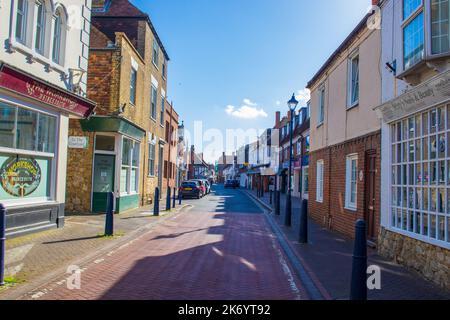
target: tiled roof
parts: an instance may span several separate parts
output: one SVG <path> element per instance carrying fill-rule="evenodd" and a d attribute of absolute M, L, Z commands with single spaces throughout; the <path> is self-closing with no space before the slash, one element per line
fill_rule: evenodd
<path fill-rule="evenodd" d="M 135 6 L 127 0 L 92 0 L 92 18 L 131 18 L 142 19 L 147 21 L 152 31 L 155 36 L 157 41 L 167 60 L 170 60 L 166 50 L 155 29 L 148 14 L 142 11 Z"/>

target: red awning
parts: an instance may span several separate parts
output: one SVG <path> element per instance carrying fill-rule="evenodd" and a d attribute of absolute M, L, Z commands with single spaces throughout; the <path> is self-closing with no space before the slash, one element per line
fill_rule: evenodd
<path fill-rule="evenodd" d="M 73 93 L 58 87 L 46 81 L 40 79 L 6 64 L 0 64 L 0 88 L 3 88 L 20 95 L 40 102 L 83 118 L 88 117 L 93 111 L 96 105 L 93 101 L 81 97 Z"/>

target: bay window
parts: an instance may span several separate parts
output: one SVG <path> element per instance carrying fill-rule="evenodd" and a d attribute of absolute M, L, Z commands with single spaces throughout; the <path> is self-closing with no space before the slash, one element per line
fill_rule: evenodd
<path fill-rule="evenodd" d="M 51 192 L 53 173 L 53 168 L 55 161 L 57 130 L 57 117 L 37 111 L 3 103 L 0 102 L 0 199 L 4 199 L 8 201 L 21 199 L 42 200 L 47 200 L 51 198 Z"/>
<path fill-rule="evenodd" d="M 120 178 L 120 190 L 121 194 L 134 194 L 138 192 L 139 177 L 140 147 L 139 143 L 127 138 L 123 137 L 122 146 L 122 162 Z"/>

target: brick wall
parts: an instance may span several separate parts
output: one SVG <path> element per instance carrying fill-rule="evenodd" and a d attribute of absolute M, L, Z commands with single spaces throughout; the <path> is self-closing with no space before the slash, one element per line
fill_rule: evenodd
<path fill-rule="evenodd" d="M 356 220 L 364 218 L 365 212 L 366 188 L 365 184 L 366 160 L 367 151 L 373 150 L 377 157 L 376 161 L 375 202 L 375 235 L 379 233 L 380 217 L 380 183 L 381 138 L 381 134 L 380 131 L 333 146 L 316 151 L 311 153 L 309 172 L 310 185 L 309 194 L 309 213 L 312 218 L 319 223 L 346 236 L 354 238 L 354 227 Z M 358 154 L 357 211 L 345 209 L 345 202 L 346 174 L 346 159 L 349 154 Z M 324 160 L 324 178 L 323 203 L 316 202 L 316 172 L 318 160 Z"/>

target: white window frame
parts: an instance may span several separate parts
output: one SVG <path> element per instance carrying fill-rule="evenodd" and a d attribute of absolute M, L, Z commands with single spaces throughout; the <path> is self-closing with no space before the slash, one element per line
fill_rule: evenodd
<path fill-rule="evenodd" d="M 159 62 L 159 52 L 160 50 L 159 45 L 156 39 L 154 39 L 153 43 L 152 60 L 153 65 L 158 69 L 160 68 L 158 66 Z"/>
<path fill-rule="evenodd" d="M 46 12 L 47 10 L 45 1 L 37 0 L 35 6 L 35 21 L 34 28 L 35 34 L 34 36 L 33 47 L 36 52 L 42 55 L 46 54 L 45 53 L 47 25 L 47 14 Z M 41 22 L 40 20 L 39 22 L 38 16 L 39 6 L 42 10 Z M 39 35 L 40 39 L 39 43 L 40 44 L 36 43 Z M 38 33 L 37 28 L 38 30 L 38 25 L 40 28 L 40 33 Z"/>
<path fill-rule="evenodd" d="M 54 146 L 54 152 L 52 153 L 5 147 L 0 146 L 0 153 L 9 154 L 40 157 L 51 159 L 51 164 L 49 167 L 50 174 L 49 187 L 50 189 L 48 197 L 35 197 L 15 199 L 6 199 L 2 201 L 6 206 L 11 207 L 30 204 L 41 203 L 52 201 L 55 201 L 56 197 L 58 160 L 59 158 L 59 142 L 60 122 L 60 115 L 56 113 L 46 110 L 37 106 L 30 106 L 18 103 L 13 103 L 0 97 L 0 102 L 16 109 L 16 120 L 15 128 L 17 125 L 17 116 L 18 108 L 30 111 L 37 112 L 38 114 L 42 114 L 56 118 L 55 132 L 56 131 Z"/>
<path fill-rule="evenodd" d="M 19 11 L 18 5 L 20 1 L 16 1 L 15 16 L 15 21 L 13 26 L 14 30 L 14 36 L 17 41 L 24 45 L 26 45 L 27 39 L 27 33 L 29 14 L 29 5 L 28 0 L 23 0 L 24 7 L 24 11 Z M 21 37 L 17 37 L 17 18 L 19 14 L 22 16 L 21 30 Z"/>
<path fill-rule="evenodd" d="M 140 146 L 140 142 L 126 136 L 122 136 L 121 142 L 120 155 L 120 172 L 125 168 L 128 172 L 126 184 L 126 191 L 121 190 L 120 186 L 121 186 L 122 181 L 119 181 L 120 196 L 122 197 L 139 194 L 139 187 L 140 161 L 140 157 L 141 153 Z M 128 140 L 134 145 L 129 151 L 128 158 L 129 156 L 129 164 L 123 164 L 123 152 L 124 140 Z M 133 149 L 135 148 L 135 144 L 139 146 L 139 157 L 137 166 L 133 166 Z M 132 191 L 131 184 L 131 176 L 133 169 L 136 169 L 136 176 L 135 187 L 137 189 Z M 122 178 L 120 174 L 119 177 Z"/>
<path fill-rule="evenodd" d="M 60 64 L 62 59 L 61 58 L 62 54 L 63 40 L 63 19 L 61 11 L 57 11 L 54 16 L 53 19 L 52 52 L 52 61 L 58 64 Z"/>
<path fill-rule="evenodd" d="M 138 75 L 138 69 L 132 66 L 130 74 L 130 103 L 135 106 L 137 103 L 137 89 Z M 133 80 L 134 78 L 134 82 L 133 84 Z"/>
<path fill-rule="evenodd" d="M 360 65 L 359 52 L 354 52 L 348 59 L 348 67 L 347 98 L 347 108 L 349 109 L 354 107 L 358 105 L 359 104 L 360 88 L 360 71 L 359 67 Z M 353 66 L 354 67 L 353 61 L 356 61 L 354 60 L 358 60 L 358 69 L 356 75 L 357 80 L 353 78 L 354 72 Z M 355 100 L 353 100 L 354 94 L 354 90 L 357 89 L 358 93 L 358 95 Z"/>
<path fill-rule="evenodd" d="M 151 101 L 150 108 L 150 118 L 156 122 L 157 112 L 157 100 L 158 95 L 157 93 L 157 89 L 153 84 L 151 87 L 151 96 L 150 103 Z"/>
<path fill-rule="evenodd" d="M 357 195 L 358 187 L 357 189 L 358 179 L 358 154 L 351 154 L 346 157 L 346 165 L 345 196 L 345 208 L 349 210 L 356 211 L 357 209 Z M 355 198 L 352 203 L 352 187 L 353 183 L 355 190 Z M 355 171 L 356 169 L 354 180 L 353 179 L 353 163 L 355 163 Z"/>
<path fill-rule="evenodd" d="M 419 6 L 407 17 L 403 17 L 404 9 L 404 1 L 406 0 L 401 0 L 401 6 L 402 10 L 401 12 L 401 16 L 403 20 L 401 27 L 401 32 L 402 42 L 401 46 L 402 54 L 402 58 L 403 70 L 407 70 L 412 68 L 423 60 L 425 53 L 427 45 L 427 40 L 426 33 L 428 28 L 425 28 L 425 25 L 428 20 L 425 13 L 424 8 L 424 1 L 422 0 Z M 405 43 L 405 29 L 421 14 L 423 14 L 423 18 L 424 24 L 423 29 L 424 45 L 422 57 L 421 59 L 406 67 L 405 51 L 404 53 Z"/>
<path fill-rule="evenodd" d="M 316 163 L 316 202 L 323 203 L 324 195 L 324 160 L 318 160 Z"/>
<path fill-rule="evenodd" d="M 151 142 L 147 145 L 149 146 L 148 169 L 148 177 L 155 177 L 156 175 L 156 143 L 152 142 Z M 153 161 L 153 168 L 152 167 L 151 165 L 151 161 Z M 151 168 L 153 169 L 154 170 L 151 170 Z M 154 150 L 153 151 L 153 152 L 150 151 Z"/>
<path fill-rule="evenodd" d="M 325 94 L 326 94 L 324 85 L 323 85 L 319 88 L 318 93 L 318 109 L 317 126 L 321 126 L 324 122 L 325 114 Z"/>
<path fill-rule="evenodd" d="M 390 156 L 389 183 L 389 208 L 387 229 L 393 232 L 437 246 L 450 249 L 450 133 L 450 105 L 439 105 L 424 111 L 411 115 L 407 118 L 390 123 L 390 145 L 389 152 Z M 443 232 L 443 239 L 440 238 L 440 221 L 444 221 Z M 439 110 L 443 110 L 441 121 L 439 121 Z M 436 118 L 432 121 L 431 116 Z"/>

